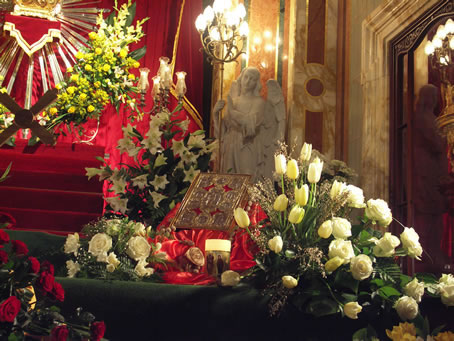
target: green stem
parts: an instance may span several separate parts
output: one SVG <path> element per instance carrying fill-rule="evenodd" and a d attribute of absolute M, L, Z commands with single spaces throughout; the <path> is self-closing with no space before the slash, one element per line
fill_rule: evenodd
<path fill-rule="evenodd" d="M 284 176 L 282 173 L 281 178 L 282 192 L 282 194 L 285 194 L 284 181 Z"/>

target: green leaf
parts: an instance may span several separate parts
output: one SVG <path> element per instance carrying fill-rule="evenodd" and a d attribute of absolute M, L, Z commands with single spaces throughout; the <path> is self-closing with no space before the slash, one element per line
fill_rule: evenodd
<path fill-rule="evenodd" d="M 3 174 L 0 178 L 0 182 L 4 181 L 7 178 L 11 168 L 12 164 L 12 161 L 7 167 Z"/>
<path fill-rule="evenodd" d="M 102 163 L 106 163 L 105 162 L 104 158 L 103 158 L 99 156 L 95 156 L 95 159 L 102 162 Z"/>
<path fill-rule="evenodd" d="M 378 336 L 376 332 L 372 326 L 368 324 L 367 328 L 364 328 L 360 329 L 353 334 L 352 339 L 354 341 L 367 341 L 378 340 Z"/>
<path fill-rule="evenodd" d="M 113 11 L 112 12 L 107 18 L 105 21 L 108 26 L 113 26 L 114 20 L 114 16 L 115 18 L 116 13 L 117 12 Z"/>
<path fill-rule="evenodd" d="M 358 290 L 359 282 L 359 281 L 353 278 L 351 274 L 351 273 L 343 271 L 336 271 L 335 281 L 334 282 L 336 287 L 344 288 L 349 289 L 354 293 L 356 294 Z"/>
<path fill-rule="evenodd" d="M 333 300 L 327 297 L 321 296 L 312 299 L 309 303 L 306 309 L 306 312 L 311 314 L 315 316 L 315 317 L 319 317 L 328 315 L 335 314 L 339 311 L 339 307 L 337 303 Z"/>
<path fill-rule="evenodd" d="M 145 44 L 144 46 L 129 53 L 129 57 L 130 57 L 136 60 L 141 60 L 139 59 L 143 58 L 146 53 L 147 48 Z"/>
<path fill-rule="evenodd" d="M 40 141 L 38 137 L 34 135 L 32 135 L 28 141 L 27 146 L 33 146 L 35 145 Z"/>
<path fill-rule="evenodd" d="M 8 341 L 16 341 L 18 340 L 17 336 L 13 333 L 8 336 Z"/>
<path fill-rule="evenodd" d="M 390 286 L 386 286 L 379 288 L 379 292 L 380 296 L 386 299 L 392 297 L 397 296 L 401 296 L 401 292 Z"/>
<path fill-rule="evenodd" d="M 126 19 L 125 28 L 130 27 L 134 19 L 136 12 L 136 3 L 134 2 L 128 9 L 129 14 Z"/>

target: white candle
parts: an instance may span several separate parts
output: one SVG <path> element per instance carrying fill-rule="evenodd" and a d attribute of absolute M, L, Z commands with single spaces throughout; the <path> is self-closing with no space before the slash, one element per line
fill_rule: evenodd
<path fill-rule="evenodd" d="M 177 80 L 176 87 L 176 91 L 177 95 L 183 97 L 185 94 L 187 90 L 185 80 L 186 72 L 182 71 L 178 72 L 176 72 Z"/>
<path fill-rule="evenodd" d="M 145 92 L 149 89 L 149 85 L 148 76 L 150 70 L 147 68 L 141 68 L 139 69 L 140 75 L 138 85 L 139 90 Z"/>

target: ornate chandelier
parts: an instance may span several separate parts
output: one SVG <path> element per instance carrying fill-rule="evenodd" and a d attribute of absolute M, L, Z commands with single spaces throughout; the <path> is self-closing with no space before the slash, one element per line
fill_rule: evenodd
<path fill-rule="evenodd" d="M 450 74 L 454 74 L 454 23 L 453 19 L 448 19 L 445 24 L 439 26 L 432 40 L 427 42 L 425 46 L 425 52 L 429 57 L 430 62 L 433 68 L 439 71 L 441 83 L 441 93 L 443 101 L 443 110 L 436 120 L 440 135 L 447 138 L 449 150 L 448 156 L 454 171 L 454 105 L 453 100 L 454 90 L 450 80 Z"/>

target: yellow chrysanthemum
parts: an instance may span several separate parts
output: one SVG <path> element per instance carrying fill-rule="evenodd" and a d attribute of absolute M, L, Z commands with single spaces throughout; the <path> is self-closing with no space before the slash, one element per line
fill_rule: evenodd
<path fill-rule="evenodd" d="M 133 63 L 133 67 L 135 68 L 139 68 L 140 67 L 140 63 L 137 61 Z"/>
<path fill-rule="evenodd" d="M 92 66 L 90 64 L 86 64 L 88 65 L 85 65 L 84 69 L 89 72 L 92 71 Z"/>
<path fill-rule="evenodd" d="M 49 110 L 49 112 L 51 115 L 55 115 L 58 111 L 57 108 L 53 107 Z"/>
<path fill-rule="evenodd" d="M 91 40 L 95 40 L 98 36 L 96 32 L 91 32 L 89 33 L 89 37 Z"/>
<path fill-rule="evenodd" d="M 59 83 L 55 85 L 55 86 L 57 90 L 61 90 L 62 89 L 62 85 Z"/>
<path fill-rule="evenodd" d="M 98 81 L 97 80 L 94 84 L 95 88 L 99 88 L 101 85 L 102 84 Z"/>
<path fill-rule="evenodd" d="M 443 332 L 436 335 L 434 338 L 435 341 L 454 341 L 454 333 L 449 331 L 445 332 Z"/>
<path fill-rule="evenodd" d="M 128 79 L 132 80 L 136 80 L 134 79 L 136 78 L 134 74 L 128 74 Z"/>
<path fill-rule="evenodd" d="M 102 53 L 102 49 L 98 47 L 98 48 L 95 49 L 95 53 L 96 55 L 100 55 Z"/>
<path fill-rule="evenodd" d="M 79 99 L 82 101 L 86 100 L 87 96 L 87 94 L 83 93 L 81 95 L 80 93 Z"/>
<path fill-rule="evenodd" d="M 79 75 L 77 74 L 72 74 L 70 78 L 71 81 L 76 82 L 79 80 Z"/>
<path fill-rule="evenodd" d="M 398 326 L 394 326 L 392 331 L 386 329 L 386 333 L 389 338 L 394 341 L 412 341 L 416 340 L 416 329 L 414 325 L 406 322 L 404 323 L 399 323 L 399 325 Z"/>
<path fill-rule="evenodd" d="M 127 54 L 128 56 L 128 51 L 125 49 L 121 49 L 120 53 L 119 54 L 121 58 L 126 58 Z"/>
<path fill-rule="evenodd" d="M 67 92 L 70 94 L 73 94 L 75 92 L 76 88 L 73 86 L 71 86 L 67 88 Z"/>
<path fill-rule="evenodd" d="M 75 56 L 77 60 L 78 59 L 82 59 L 84 56 L 84 54 L 80 51 L 78 51 Z"/>
<path fill-rule="evenodd" d="M 110 65 L 108 64 L 104 64 L 102 68 L 104 70 L 102 71 L 108 72 L 110 69 Z"/>
<path fill-rule="evenodd" d="M 89 112 L 93 112 L 95 109 L 95 107 L 91 105 L 90 104 L 87 108 L 88 113 Z"/>
<path fill-rule="evenodd" d="M 73 67 L 68 67 L 66 70 L 66 72 L 71 73 L 73 72 Z"/>
<path fill-rule="evenodd" d="M 74 106 L 72 106 L 68 109 L 68 113 L 72 114 L 73 113 L 77 110 L 76 109 Z"/>

